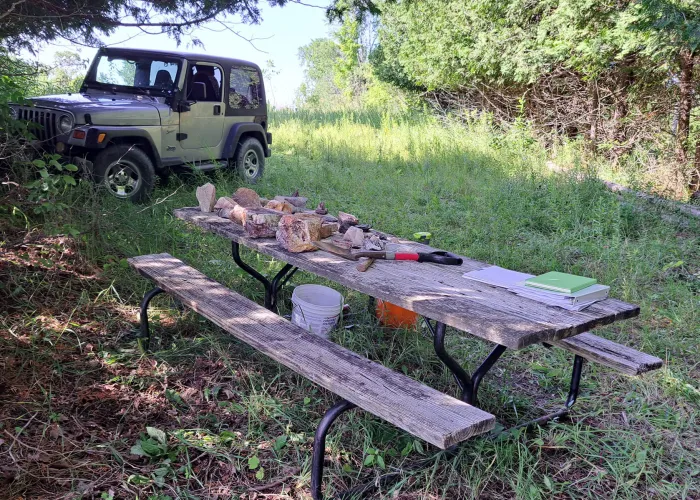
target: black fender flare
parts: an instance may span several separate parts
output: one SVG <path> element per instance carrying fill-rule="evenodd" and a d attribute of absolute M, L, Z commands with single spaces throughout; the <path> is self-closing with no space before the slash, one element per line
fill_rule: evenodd
<path fill-rule="evenodd" d="M 116 139 L 132 137 L 145 140 L 150 146 L 152 153 L 155 167 L 159 167 L 162 165 L 161 156 L 158 149 L 153 141 L 152 137 L 144 130 L 137 127 L 121 127 L 99 126 L 92 126 L 87 131 L 85 142 L 85 147 L 91 149 L 104 149 Z M 98 138 L 101 133 L 107 134 L 103 143 L 98 143 Z"/>
<path fill-rule="evenodd" d="M 265 129 L 260 124 L 248 122 L 241 123 L 236 123 L 232 125 L 228 133 L 223 150 L 223 156 L 226 158 L 232 158 L 234 155 L 239 142 L 243 134 L 248 133 L 258 139 L 265 152 L 265 157 L 269 157 L 271 153 L 266 137 L 267 137 Z"/>

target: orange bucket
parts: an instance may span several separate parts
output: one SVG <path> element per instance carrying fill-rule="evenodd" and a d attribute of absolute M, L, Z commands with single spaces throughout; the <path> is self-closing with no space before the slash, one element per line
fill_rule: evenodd
<path fill-rule="evenodd" d="M 414 312 L 377 298 L 375 313 L 377 318 L 383 326 L 395 328 L 410 328 L 415 326 L 418 320 L 418 314 Z"/>

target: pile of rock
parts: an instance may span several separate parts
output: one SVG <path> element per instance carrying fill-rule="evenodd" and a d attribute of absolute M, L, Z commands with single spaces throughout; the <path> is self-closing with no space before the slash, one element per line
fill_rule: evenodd
<path fill-rule="evenodd" d="M 247 234 L 252 238 L 268 238 L 275 237 L 282 247 L 291 252 L 301 252 L 317 250 L 313 242 L 332 236 L 341 229 L 341 223 L 345 225 L 344 230 L 358 223 L 357 218 L 349 214 L 340 213 L 338 218 L 328 215 L 324 205 L 320 204 L 316 211 L 306 208 L 307 198 L 298 196 L 277 196 L 271 200 L 261 198 L 253 189 L 240 187 L 232 196 L 216 198 L 216 188 L 209 183 L 197 189 L 197 198 L 202 212 L 212 212 L 243 226 Z M 339 218 L 343 216 L 339 224 Z"/>

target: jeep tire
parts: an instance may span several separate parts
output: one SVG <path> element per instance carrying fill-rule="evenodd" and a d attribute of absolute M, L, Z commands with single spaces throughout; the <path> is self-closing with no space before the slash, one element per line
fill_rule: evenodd
<path fill-rule="evenodd" d="M 263 177 L 265 158 L 264 151 L 262 146 L 258 140 L 251 137 L 249 137 L 240 143 L 234 158 L 235 165 L 237 174 L 247 183 L 254 184 Z"/>
<path fill-rule="evenodd" d="M 118 198 L 130 200 L 134 202 L 140 202 L 149 198 L 155 183 L 155 173 L 153 164 L 149 156 L 135 145 L 122 144 L 110 146 L 96 156 L 93 169 L 95 181 L 97 185 L 106 189 L 109 194 Z"/>

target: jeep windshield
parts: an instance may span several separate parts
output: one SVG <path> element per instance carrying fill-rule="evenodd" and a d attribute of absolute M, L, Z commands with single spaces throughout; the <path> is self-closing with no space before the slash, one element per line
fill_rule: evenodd
<path fill-rule="evenodd" d="M 169 95 L 175 90 L 180 72 L 182 61 L 178 59 L 159 56 L 138 55 L 101 54 L 93 64 L 85 83 L 87 88 L 99 88 L 117 91 L 163 95 Z"/>

